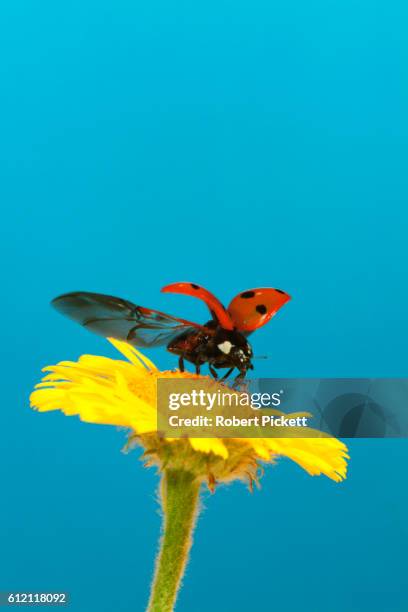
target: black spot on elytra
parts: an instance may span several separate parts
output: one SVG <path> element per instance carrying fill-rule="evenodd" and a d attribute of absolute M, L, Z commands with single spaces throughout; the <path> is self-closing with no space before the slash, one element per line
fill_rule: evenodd
<path fill-rule="evenodd" d="M 259 314 L 263 315 L 267 313 L 267 307 L 265 305 L 261 304 L 260 304 L 256 306 L 256 310 Z"/>
<path fill-rule="evenodd" d="M 199 286 L 197 284 L 191 283 L 191 287 L 196 290 L 200 289 L 199 288 Z"/>
<path fill-rule="evenodd" d="M 274 290 L 281 294 L 285 294 L 285 292 L 279 289 L 276 289 Z"/>
<path fill-rule="evenodd" d="M 248 291 L 241 293 L 240 297 L 246 299 L 253 298 L 255 296 L 255 292 L 253 291 Z"/>

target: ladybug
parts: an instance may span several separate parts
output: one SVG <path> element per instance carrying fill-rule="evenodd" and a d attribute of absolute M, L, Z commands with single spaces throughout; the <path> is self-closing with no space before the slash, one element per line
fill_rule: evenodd
<path fill-rule="evenodd" d="M 257 288 L 244 291 L 235 296 L 227 308 L 208 290 L 194 283 L 180 282 L 165 286 L 161 292 L 183 294 L 198 298 L 206 304 L 212 317 L 206 324 L 201 325 L 154 310 L 138 306 L 127 300 L 107 295 L 87 292 L 71 292 L 55 298 L 51 303 L 57 310 L 97 334 L 121 340 L 138 347 L 147 348 L 166 345 L 168 350 L 179 357 L 179 369 L 184 372 L 184 360 L 194 363 L 198 375 L 202 365 L 208 363 L 210 372 L 214 378 L 218 378 L 217 369 L 228 368 L 222 380 L 228 378 L 234 369 L 238 370 L 236 381 L 244 379 L 248 370 L 253 369 L 252 361 L 253 353 L 247 338 L 250 333 L 267 323 L 285 303 L 292 298 L 282 290 L 271 288 Z"/>

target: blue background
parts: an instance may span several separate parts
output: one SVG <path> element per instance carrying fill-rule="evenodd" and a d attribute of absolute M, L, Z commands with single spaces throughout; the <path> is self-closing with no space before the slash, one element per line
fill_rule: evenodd
<path fill-rule="evenodd" d="M 190 2 L 77 0 L 68 3 L 13 0 L 0 8 L 0 169 L 2 296 L 1 590 L 70 590 L 75 611 L 142 611 L 146 602 L 160 524 L 156 495 L 158 476 L 141 467 L 136 454 L 120 454 L 125 435 L 114 428 L 85 424 L 57 413 L 39 415 L 28 409 L 28 396 L 44 365 L 90 353 L 115 355 L 111 346 L 50 310 L 49 300 L 60 293 L 78 289 L 111 293 L 188 318 L 206 319 L 204 306 L 186 297 L 159 294 L 161 285 L 185 279 L 205 285 L 226 301 L 241 290 L 265 284 L 285 289 L 294 297 L 270 325 L 253 335 L 254 350 L 271 358 L 256 363 L 256 376 L 406 376 L 407 314 L 407 182 L 402 169 L 407 140 L 406 9 L 402 0 L 319 0 Z M 312 478 L 286 459 L 267 471 L 262 490 L 251 495 L 239 483 L 206 495 L 178 610 L 195 612 L 265 610 L 285 612 L 404 611 L 408 606 L 406 578 L 408 445 L 405 440 L 357 440 L 352 442 L 349 479 L 339 486 L 325 478 Z M 160 367 L 173 367 L 174 359 L 163 350 L 150 354 Z"/>

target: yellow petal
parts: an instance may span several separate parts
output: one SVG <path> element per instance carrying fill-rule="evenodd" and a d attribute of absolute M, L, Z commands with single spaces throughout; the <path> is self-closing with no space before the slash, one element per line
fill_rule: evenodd
<path fill-rule="evenodd" d="M 222 440 L 215 438 L 189 438 L 190 443 L 193 449 L 200 452 L 207 453 L 213 452 L 214 454 L 219 456 L 225 459 L 228 457 L 228 451 L 224 444 Z"/>
<path fill-rule="evenodd" d="M 120 352 L 134 365 L 139 366 L 141 364 L 147 369 L 153 371 L 157 371 L 157 367 L 144 355 L 134 347 L 125 342 L 120 341 L 113 338 L 108 338 L 108 339 L 116 349 Z"/>

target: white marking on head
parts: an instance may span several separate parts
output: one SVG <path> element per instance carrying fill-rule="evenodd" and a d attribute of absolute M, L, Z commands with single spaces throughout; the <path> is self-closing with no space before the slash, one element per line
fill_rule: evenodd
<path fill-rule="evenodd" d="M 228 355 L 230 352 L 232 347 L 235 346 L 229 341 L 227 340 L 222 343 L 217 345 L 220 351 Z"/>

